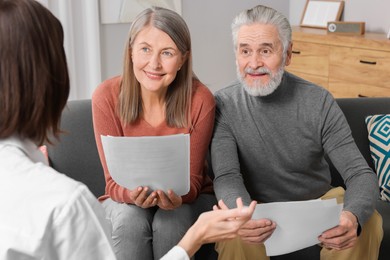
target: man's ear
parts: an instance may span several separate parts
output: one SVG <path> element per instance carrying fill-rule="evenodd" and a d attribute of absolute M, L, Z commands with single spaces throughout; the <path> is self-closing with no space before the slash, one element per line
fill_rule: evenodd
<path fill-rule="evenodd" d="M 292 46 L 293 46 L 292 42 L 290 42 L 288 47 L 287 50 L 286 57 L 285 66 L 287 66 L 291 63 L 292 53 Z"/>

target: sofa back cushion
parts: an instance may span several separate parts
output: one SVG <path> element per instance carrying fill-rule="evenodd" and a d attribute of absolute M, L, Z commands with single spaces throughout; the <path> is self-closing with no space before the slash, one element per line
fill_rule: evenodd
<path fill-rule="evenodd" d="M 63 112 L 61 122 L 61 128 L 66 132 L 60 136 L 60 141 L 53 146 L 48 146 L 49 159 L 52 166 L 58 171 L 64 173 L 72 178 L 82 182 L 88 186 L 95 196 L 100 196 L 104 194 L 105 184 L 103 171 L 98 154 L 93 130 L 91 104 L 91 100 L 79 100 L 69 101 Z M 353 137 L 359 149 L 371 168 L 376 170 L 370 153 L 367 127 L 365 123 L 365 118 L 370 115 L 379 114 L 390 114 L 390 98 L 345 98 L 336 100 L 346 117 L 351 128 Z M 332 178 L 332 184 L 335 186 L 344 186 L 344 182 L 334 166 L 330 163 Z"/>
<path fill-rule="evenodd" d="M 86 184 L 93 194 L 98 197 L 104 194 L 105 184 L 103 171 L 97 150 L 96 143 L 94 135 L 92 119 L 91 100 L 79 100 L 69 101 L 62 114 L 61 123 L 61 128 L 65 133 L 60 134 L 60 140 L 53 145 L 48 145 L 49 160 L 52 167 L 58 171 L 65 174 L 70 177 Z"/>
<path fill-rule="evenodd" d="M 375 171 L 375 167 L 371 155 L 369 145 L 367 126 L 366 125 L 365 120 L 367 116 L 377 114 L 390 114 L 390 98 L 382 97 L 384 98 L 342 98 L 336 99 L 337 102 L 344 114 L 351 128 L 352 135 L 360 151 L 370 167 Z M 331 163 L 332 180 L 332 184 L 335 186 L 344 185 L 342 178 Z"/>

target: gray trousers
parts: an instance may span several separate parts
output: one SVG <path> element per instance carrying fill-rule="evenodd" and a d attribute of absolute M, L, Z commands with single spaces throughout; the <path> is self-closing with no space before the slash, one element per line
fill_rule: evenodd
<path fill-rule="evenodd" d="M 173 210 L 163 210 L 157 207 L 145 209 L 139 207 L 135 205 L 115 202 L 111 198 L 104 200 L 102 204 L 105 209 L 107 218 L 111 221 L 112 227 L 112 237 L 114 245 L 114 250 L 118 260 L 131 260 L 139 259 L 146 260 L 159 259 L 178 243 L 188 229 L 202 212 L 212 210 L 212 206 L 217 203 L 215 196 L 210 194 L 201 194 L 192 204 L 184 204 L 178 208 Z"/>

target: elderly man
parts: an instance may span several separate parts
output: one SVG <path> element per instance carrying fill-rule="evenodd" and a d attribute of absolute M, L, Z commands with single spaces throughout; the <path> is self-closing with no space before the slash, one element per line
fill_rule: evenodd
<path fill-rule="evenodd" d="M 223 199 L 229 207 L 234 207 L 235 198 L 241 197 L 248 205 L 252 199 L 264 203 L 280 201 L 290 201 L 323 198 L 337 198 L 338 202 L 345 202 L 338 226 L 324 232 L 319 238 L 319 242 L 322 246 L 321 259 L 377 259 L 381 240 L 383 235 L 381 217 L 374 208 L 378 195 L 377 176 L 367 164 L 355 144 L 345 117 L 330 93 L 324 89 L 284 71 L 291 60 L 291 27 L 288 20 L 280 13 L 270 8 L 260 5 L 242 12 L 233 20 L 232 31 L 236 58 L 238 81 L 215 93 L 217 102 L 216 123 L 211 148 L 212 164 L 215 176 L 214 185 L 218 199 Z M 277 224 L 267 219 L 249 220 L 239 231 L 239 239 L 218 243 L 216 247 L 221 259 L 267 259 L 262 243 L 271 236 Z M 326 154 L 341 174 L 345 182 L 346 191 L 340 187 L 332 187 L 329 166 L 325 158 Z"/>

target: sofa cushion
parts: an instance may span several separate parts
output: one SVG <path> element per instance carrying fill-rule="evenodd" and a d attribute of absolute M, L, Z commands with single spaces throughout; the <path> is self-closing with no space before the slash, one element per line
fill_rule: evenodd
<path fill-rule="evenodd" d="M 67 106 L 62 113 L 61 122 L 61 128 L 64 132 L 60 137 L 60 141 L 52 145 L 48 145 L 48 153 L 51 166 L 58 171 L 65 174 L 74 179 L 84 183 L 92 192 L 97 197 L 104 195 L 105 183 L 103 170 L 98 153 L 93 128 L 91 100 L 86 100 L 78 100 L 68 101 Z"/>
<path fill-rule="evenodd" d="M 370 144 L 370 149 L 372 158 L 374 162 L 375 169 L 378 177 L 381 199 L 385 201 L 390 201 L 390 159 L 390 114 L 381 114 L 379 115 L 373 115 L 366 117 L 366 121 L 368 133 L 368 137 Z"/>

